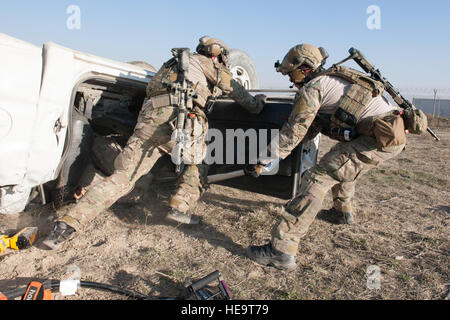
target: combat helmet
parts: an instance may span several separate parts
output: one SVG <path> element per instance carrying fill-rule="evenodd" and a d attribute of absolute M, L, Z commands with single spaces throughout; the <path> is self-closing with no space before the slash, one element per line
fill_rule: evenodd
<path fill-rule="evenodd" d="M 317 71 L 324 65 L 328 55 L 327 51 L 321 47 L 320 48 L 309 44 L 299 44 L 290 49 L 284 58 L 281 64 L 277 61 L 275 64 L 276 71 L 281 73 L 284 75 L 289 75 L 291 79 L 295 84 L 303 82 L 307 75 L 304 71 L 305 68 L 309 68 L 313 72 Z"/>
<path fill-rule="evenodd" d="M 229 54 L 229 49 L 221 40 L 216 38 L 212 38 L 208 36 L 204 36 L 199 39 L 199 43 L 196 49 L 197 53 L 210 57 L 218 57 L 220 62 L 222 62 L 226 66 L 228 66 Z"/>

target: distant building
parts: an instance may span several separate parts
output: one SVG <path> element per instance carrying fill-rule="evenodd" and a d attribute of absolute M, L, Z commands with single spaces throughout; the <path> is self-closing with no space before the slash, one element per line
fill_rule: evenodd
<path fill-rule="evenodd" d="M 450 116 L 450 99 L 441 99 L 437 98 L 436 101 L 434 99 L 426 98 L 414 98 L 412 102 L 415 106 L 423 111 L 427 114 L 438 116 L 446 117 Z"/>
<path fill-rule="evenodd" d="M 450 89 L 436 89 L 436 98 L 435 98 L 433 89 L 425 88 L 400 88 L 400 93 L 407 99 L 412 102 L 415 106 L 423 111 L 427 114 L 430 115 L 445 117 L 450 117 Z M 385 91 L 384 95 L 391 103 L 395 104 L 392 98 Z"/>

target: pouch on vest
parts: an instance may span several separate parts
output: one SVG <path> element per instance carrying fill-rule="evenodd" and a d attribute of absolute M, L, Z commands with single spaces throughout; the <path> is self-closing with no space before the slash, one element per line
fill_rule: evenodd
<path fill-rule="evenodd" d="M 378 150 L 388 152 L 394 147 L 406 144 L 406 138 L 404 121 L 401 115 L 391 115 L 380 119 L 375 119 L 373 123 L 373 131 L 377 142 L 377 146 Z"/>
<path fill-rule="evenodd" d="M 360 119 L 362 114 L 367 108 L 370 102 L 374 97 L 373 90 L 367 86 L 361 84 L 362 80 L 361 82 L 352 84 L 345 94 L 342 97 L 339 102 L 339 107 L 334 115 L 332 116 L 331 121 L 345 128 L 355 128 Z"/>
<path fill-rule="evenodd" d="M 342 128 L 349 129 L 355 128 L 372 99 L 380 95 L 384 90 L 383 84 L 356 70 L 342 66 L 334 66 L 329 69 L 319 73 L 313 77 L 325 75 L 338 77 L 351 83 L 350 87 L 341 98 L 338 103 L 339 107 L 335 114 L 331 117 L 331 121 Z"/>
<path fill-rule="evenodd" d="M 208 99 L 212 94 L 209 88 L 205 86 L 200 83 L 198 83 L 193 86 L 197 93 L 193 100 L 195 104 L 202 108 L 207 104 Z"/>
<path fill-rule="evenodd" d="M 208 122 L 205 114 L 200 108 L 196 107 L 193 112 L 189 113 L 185 121 L 185 126 L 183 132 L 185 136 L 182 143 L 181 147 L 183 151 L 182 156 L 183 163 L 191 165 L 195 164 L 196 165 L 201 163 L 206 155 L 206 145 L 205 141 L 208 130 Z"/>
<path fill-rule="evenodd" d="M 146 90 L 147 98 L 163 94 L 168 93 L 167 84 L 170 83 L 174 83 L 177 81 L 178 75 L 177 62 L 175 58 L 172 58 L 163 64 L 163 65 L 154 76 L 150 80 L 147 86 Z"/>

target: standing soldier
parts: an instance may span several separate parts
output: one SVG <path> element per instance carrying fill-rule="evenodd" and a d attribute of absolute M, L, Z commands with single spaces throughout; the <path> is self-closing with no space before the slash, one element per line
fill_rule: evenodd
<path fill-rule="evenodd" d="M 189 50 L 173 49 L 173 58 L 167 61 L 149 82 L 146 92 L 148 97 L 144 102 L 133 134 L 129 139 L 126 146 L 116 159 L 114 173 L 103 181 L 91 187 L 79 202 L 68 206 L 61 211 L 52 232 L 43 243 L 51 249 L 58 249 L 63 242 L 73 237 L 76 230 L 93 219 L 101 212 L 113 205 L 117 200 L 131 191 L 139 178 L 148 173 L 159 158 L 166 152 L 170 153 L 176 144 L 171 135 L 176 128 L 188 130 L 187 134 L 200 148 L 201 152 L 205 151 L 205 138 L 208 128 L 207 119 L 204 110 L 209 98 L 227 94 L 251 113 L 260 113 L 264 105 L 265 95 L 252 96 L 233 78 L 228 68 L 228 59 L 229 51 L 226 45 L 218 39 L 206 36 L 201 38 L 195 54 L 189 53 Z M 193 153 L 196 162 L 189 163 L 180 179 L 177 190 L 168 203 L 172 208 L 167 217 L 168 219 L 182 223 L 193 224 L 198 223 L 198 218 L 191 216 L 188 211 L 200 197 L 202 189 L 201 174 L 206 172 L 205 166 L 201 164 L 203 157 Z M 182 111 L 186 116 L 181 121 L 179 116 Z"/>
<path fill-rule="evenodd" d="M 272 230 L 270 243 L 263 246 L 248 246 L 248 256 L 260 264 L 291 271 L 296 268 L 295 258 L 301 238 L 305 235 L 320 209 L 325 195 L 331 189 L 333 200 L 333 208 L 329 213 L 339 216 L 341 223 L 354 224 L 354 211 L 352 205 L 356 180 L 371 169 L 396 156 L 404 149 L 406 143 L 405 124 L 400 108 L 392 105 L 382 95 L 384 87 L 382 83 L 361 72 L 342 66 L 335 65 L 324 71 L 323 66 L 328 55 L 324 49 L 305 44 L 301 44 L 290 49 L 281 64 L 276 64 L 277 71 L 289 76 L 291 81 L 299 90 L 294 101 L 293 109 L 288 121 L 281 129 L 279 145 L 279 157 L 285 159 L 300 142 L 312 138 L 320 132 L 340 142 L 324 155 L 320 162 L 303 176 L 299 194 L 284 206 L 280 221 Z M 266 163 L 260 162 L 260 164 L 246 167 L 247 173 L 257 177 Z M 417 110 L 419 128 L 422 133 L 426 127 L 426 117 Z M 406 128 L 412 131 L 413 125 Z"/>

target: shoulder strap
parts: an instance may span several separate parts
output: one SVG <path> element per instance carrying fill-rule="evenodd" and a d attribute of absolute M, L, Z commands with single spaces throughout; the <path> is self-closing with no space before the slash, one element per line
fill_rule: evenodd
<path fill-rule="evenodd" d="M 347 81 L 353 84 L 357 84 L 367 89 L 372 91 L 373 98 L 382 94 L 384 90 L 384 85 L 380 82 L 363 73 L 351 68 L 343 66 L 333 66 L 328 69 L 313 75 L 311 79 L 321 76 L 326 75 L 338 77 Z"/>
<path fill-rule="evenodd" d="M 344 128 L 354 128 L 360 120 L 362 115 L 366 110 L 371 100 L 376 97 L 382 94 L 384 87 L 382 83 L 373 79 L 367 75 L 354 69 L 342 66 L 332 66 L 332 67 L 315 75 L 314 78 L 325 75 L 338 77 L 347 81 L 351 84 L 349 89 L 344 94 L 339 101 L 339 107 L 336 113 L 332 116 L 331 121 Z"/>

